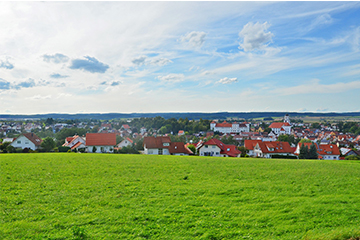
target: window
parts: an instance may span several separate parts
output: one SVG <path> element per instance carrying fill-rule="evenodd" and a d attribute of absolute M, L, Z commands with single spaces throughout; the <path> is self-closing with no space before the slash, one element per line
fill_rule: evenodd
<path fill-rule="evenodd" d="M 205 148 L 208 148 L 208 145 L 205 145 Z"/>
<path fill-rule="evenodd" d="M 159 155 L 162 155 L 163 153 L 163 149 L 159 149 L 158 152 Z"/>
<path fill-rule="evenodd" d="M 169 146 L 169 143 L 163 143 L 163 146 Z"/>
<path fill-rule="evenodd" d="M 29 144 L 29 141 L 25 141 L 25 144 Z"/>
<path fill-rule="evenodd" d="M 17 141 L 17 144 L 21 144 L 21 141 Z"/>

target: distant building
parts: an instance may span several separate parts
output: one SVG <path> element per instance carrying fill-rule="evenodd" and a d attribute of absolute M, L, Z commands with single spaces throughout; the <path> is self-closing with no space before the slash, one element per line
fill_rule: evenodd
<path fill-rule="evenodd" d="M 218 123 L 214 121 L 213 120 L 210 124 L 210 129 L 215 132 L 219 132 L 224 134 L 228 133 L 232 133 L 249 132 L 250 130 L 250 123 L 246 122 L 242 123 L 233 122 L 235 123 L 229 123 L 225 121 L 222 123 Z"/>
<path fill-rule="evenodd" d="M 143 141 L 144 150 L 144 154 L 155 155 L 191 155 L 193 154 L 191 150 L 186 147 L 185 147 L 184 143 L 180 142 L 171 142 L 171 140 L 169 136 L 159 136 L 157 137 L 144 137 L 144 143 Z"/>
<path fill-rule="evenodd" d="M 273 133 L 277 136 L 284 134 L 286 134 L 290 135 L 291 133 L 291 125 L 290 121 L 289 116 L 290 115 L 286 114 L 283 122 L 274 122 L 268 127 L 271 128 Z"/>

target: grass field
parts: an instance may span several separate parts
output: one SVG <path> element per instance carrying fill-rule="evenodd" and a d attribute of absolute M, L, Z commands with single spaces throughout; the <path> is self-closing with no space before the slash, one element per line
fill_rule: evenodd
<path fill-rule="evenodd" d="M 360 235 L 360 161 L 277 160 L 163 156 L 54 153 L 50 154 L 0 154 L 0 179 L 1 183 L 0 200 L 0 239 L 332 239 L 349 239 Z"/>

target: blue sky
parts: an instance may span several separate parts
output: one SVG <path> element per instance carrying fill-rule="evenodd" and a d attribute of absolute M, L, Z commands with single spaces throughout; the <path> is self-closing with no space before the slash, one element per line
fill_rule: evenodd
<path fill-rule="evenodd" d="M 174 112 L 215 112 L 282 111 L 337 112 L 360 111 L 360 2 L 305 2 L 0 2 L 0 113 L 25 114 L 39 113 Z"/>

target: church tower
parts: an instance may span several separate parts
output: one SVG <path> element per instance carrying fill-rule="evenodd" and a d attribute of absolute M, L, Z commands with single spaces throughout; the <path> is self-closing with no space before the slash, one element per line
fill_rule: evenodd
<path fill-rule="evenodd" d="M 284 118 L 284 122 L 287 123 L 291 124 L 290 123 L 290 119 L 288 114 L 286 114 Z"/>

